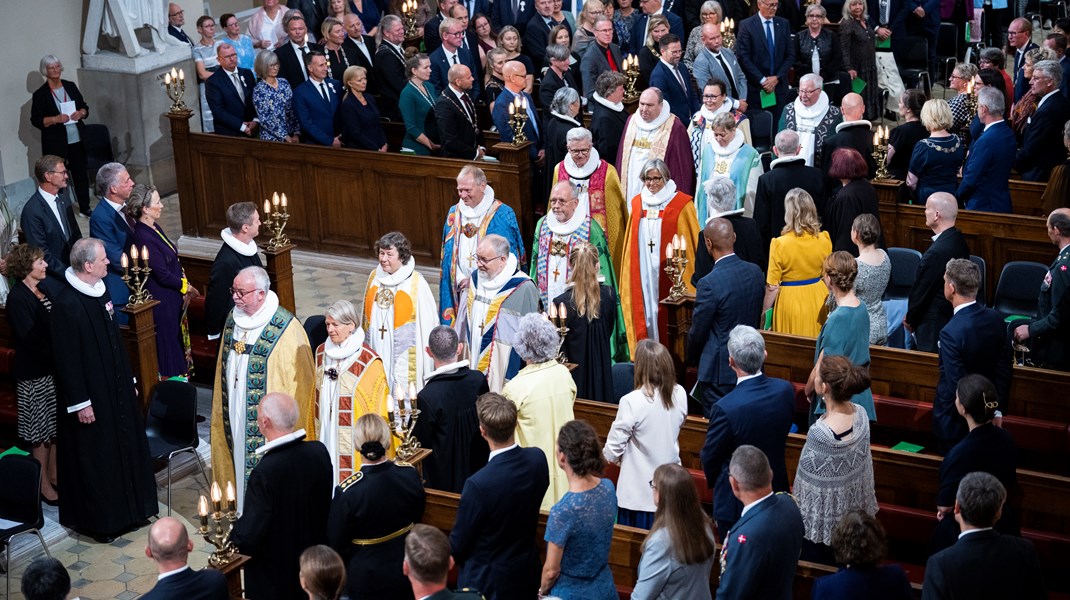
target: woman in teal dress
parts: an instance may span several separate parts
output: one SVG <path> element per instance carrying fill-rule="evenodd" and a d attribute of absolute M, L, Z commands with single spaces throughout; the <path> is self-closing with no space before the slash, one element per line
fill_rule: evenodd
<path fill-rule="evenodd" d="M 806 395 L 810 399 L 810 425 L 816 421 L 817 416 L 826 412 L 821 396 L 814 396 L 815 381 L 818 366 L 823 356 L 841 355 L 857 366 L 868 367 L 870 363 L 869 328 L 869 316 L 867 306 L 855 295 L 854 286 L 857 275 L 857 262 L 849 252 L 839 251 L 831 254 L 824 260 L 822 278 L 836 303 L 821 329 L 815 348 L 814 367 L 806 385 Z M 866 411 L 871 422 L 877 421 L 871 389 L 867 388 L 850 399 L 852 403 L 862 406 Z"/>
<path fill-rule="evenodd" d="M 431 65 L 428 55 L 419 52 L 406 62 L 406 71 L 409 76 L 409 82 L 403 89 L 399 97 L 399 107 L 405 126 L 405 134 L 402 144 L 402 151 L 414 153 L 418 155 L 430 155 L 438 152 L 440 148 L 438 131 L 433 109 L 438 94 L 434 86 L 429 81 L 431 74 Z"/>

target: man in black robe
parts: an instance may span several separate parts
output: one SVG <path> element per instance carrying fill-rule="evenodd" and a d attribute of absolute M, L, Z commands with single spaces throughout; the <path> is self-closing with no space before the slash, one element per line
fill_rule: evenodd
<path fill-rule="evenodd" d="M 428 376 L 424 387 L 417 395 L 417 405 L 421 412 L 413 432 L 423 447 L 433 449 L 432 453 L 422 464 L 427 487 L 460 494 L 468 477 L 486 464 L 490 448 L 480 435 L 475 405 L 479 396 L 490 391 L 483 372 L 470 369 L 468 360 L 458 360 L 461 349 L 456 331 L 446 326 L 437 326 L 430 332 L 426 351 L 434 363 L 434 371 Z"/>
<path fill-rule="evenodd" d="M 117 536 L 148 523 L 146 519 L 158 513 L 155 481 L 140 407 L 134 386 L 134 379 L 119 328 L 115 322 L 112 302 L 102 280 L 107 273 L 108 260 L 102 242 L 92 237 L 76 241 L 71 251 L 71 265 L 64 274 L 69 286 L 57 298 L 52 310 L 52 344 L 62 358 L 56 362 L 56 379 L 62 400 L 58 421 L 59 431 L 58 469 L 63 488 L 59 510 L 61 524 L 101 543 L 109 543 Z"/>
<path fill-rule="evenodd" d="M 261 223 L 256 205 L 251 202 L 241 202 L 231 205 L 227 210 L 228 228 L 221 231 L 223 243 L 212 265 L 205 297 L 206 322 L 209 339 L 219 338 L 227 317 L 234 305 L 230 289 L 233 280 L 242 269 L 251 266 L 262 266 L 254 240 L 258 235 Z"/>

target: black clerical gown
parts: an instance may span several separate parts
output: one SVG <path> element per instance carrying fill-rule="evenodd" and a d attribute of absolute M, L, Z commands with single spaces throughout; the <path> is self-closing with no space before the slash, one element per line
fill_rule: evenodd
<path fill-rule="evenodd" d="M 618 298 L 613 289 L 605 285 L 600 285 L 600 314 L 598 318 L 591 320 L 579 315 L 573 296 L 572 287 L 552 301 L 556 304 L 565 303 L 567 307 L 566 325 L 569 330 L 562 347 L 568 361 L 577 365 L 571 372 L 577 387 L 577 398 L 606 402 L 612 402 L 614 397 L 613 388 L 610 338 L 616 326 L 616 318 L 618 314 Z"/>
<path fill-rule="evenodd" d="M 244 268 L 251 266 L 263 266 L 258 255 L 246 256 L 239 253 L 225 243 L 221 247 L 212 265 L 208 283 L 205 293 L 205 312 L 207 330 L 210 335 L 217 335 L 221 333 L 227 316 L 234 307 L 233 299 L 229 291 L 238 272 Z"/>
<path fill-rule="evenodd" d="M 52 343 L 56 356 L 56 380 L 62 399 L 58 404 L 58 480 L 63 490 L 60 496 L 60 521 L 64 526 L 89 534 L 116 535 L 125 532 L 158 512 L 156 487 L 140 405 L 134 388 L 133 377 L 121 333 L 110 312 L 111 300 L 106 290 L 100 298 L 86 295 L 68 286 L 58 297 L 52 310 Z M 89 401 L 96 419 L 92 424 L 80 424 L 77 414 L 67 410 Z"/>
<path fill-rule="evenodd" d="M 432 449 L 432 454 L 423 461 L 423 472 L 427 487 L 460 494 L 468 477 L 486 464 L 489 451 L 486 441 L 480 435 L 475 405 L 479 396 L 490 391 L 485 375 L 479 371 L 464 366 L 431 376 L 417 397 L 421 413 L 414 430 L 414 434 L 423 447 Z"/>
<path fill-rule="evenodd" d="M 411 600 L 413 596 L 410 583 L 402 571 L 405 534 L 399 532 L 422 520 L 425 503 L 425 492 L 416 469 L 411 466 L 402 466 L 389 461 L 373 465 L 363 465 L 360 471 L 344 481 L 337 489 L 331 506 L 328 527 L 329 544 L 340 554 L 347 565 L 347 589 L 350 600 Z"/>

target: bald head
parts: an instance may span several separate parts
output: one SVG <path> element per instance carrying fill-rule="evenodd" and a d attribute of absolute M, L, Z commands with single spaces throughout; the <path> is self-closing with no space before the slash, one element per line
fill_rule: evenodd
<path fill-rule="evenodd" d="M 472 88 L 474 80 L 469 67 L 463 64 L 457 64 L 450 67 L 448 74 L 448 81 L 456 88 L 463 91 L 467 91 Z"/>
<path fill-rule="evenodd" d="M 165 572 L 186 564 L 188 554 L 192 549 L 192 545 L 185 527 L 179 520 L 171 517 L 162 517 L 150 526 L 148 537 L 148 545 L 146 549 L 146 555 L 157 563 L 160 572 Z"/>
<path fill-rule="evenodd" d="M 865 111 L 865 106 L 863 98 L 860 94 L 851 92 L 845 95 L 841 102 L 841 109 L 844 121 L 857 121 L 862 119 Z"/>
<path fill-rule="evenodd" d="M 662 101 L 663 97 L 662 91 L 654 86 L 643 91 L 640 96 L 639 101 L 638 112 L 642 120 L 649 123 L 659 117 L 663 109 Z"/>
<path fill-rule="evenodd" d="M 949 193 L 943 192 L 937 192 L 930 195 L 925 204 L 925 215 L 926 225 L 930 227 L 934 232 L 938 234 L 945 230 L 954 226 L 957 218 L 958 207 L 958 203 L 954 196 Z"/>
<path fill-rule="evenodd" d="M 293 432 L 299 419 L 299 410 L 296 400 L 287 394 L 278 392 L 265 395 L 259 404 L 257 422 L 262 434 L 269 441 Z"/>
<path fill-rule="evenodd" d="M 733 252 L 733 249 L 736 238 L 731 222 L 724 218 L 718 218 L 710 219 L 705 226 L 704 231 L 704 236 L 707 244 L 711 249 L 715 259 Z"/>
<path fill-rule="evenodd" d="M 525 87 L 526 83 L 521 77 L 526 77 L 527 73 L 524 64 L 519 61 L 509 61 L 502 67 L 502 71 L 505 85 L 514 94 L 519 92 Z"/>

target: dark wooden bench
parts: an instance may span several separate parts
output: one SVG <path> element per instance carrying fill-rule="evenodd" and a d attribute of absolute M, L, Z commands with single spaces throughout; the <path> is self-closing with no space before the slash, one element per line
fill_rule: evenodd
<path fill-rule="evenodd" d="M 0 426 L 13 428 L 17 423 L 18 412 L 17 405 L 17 397 L 15 389 L 15 381 L 12 375 L 13 364 L 15 352 L 12 348 L 0 347 Z"/>

